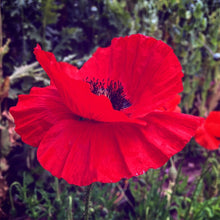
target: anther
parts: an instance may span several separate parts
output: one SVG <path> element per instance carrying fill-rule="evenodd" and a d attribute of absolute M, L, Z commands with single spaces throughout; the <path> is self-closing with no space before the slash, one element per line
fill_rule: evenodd
<path fill-rule="evenodd" d="M 99 96 L 102 95 L 108 97 L 112 104 L 112 107 L 116 110 L 120 110 L 126 108 L 127 108 L 132 105 L 131 104 L 126 97 L 122 83 L 119 81 L 114 81 L 109 79 L 108 78 L 106 82 L 104 79 L 100 81 L 100 80 L 94 78 L 91 80 L 89 80 L 88 76 L 85 80 L 86 82 L 90 84 L 90 88 L 91 92 Z"/>

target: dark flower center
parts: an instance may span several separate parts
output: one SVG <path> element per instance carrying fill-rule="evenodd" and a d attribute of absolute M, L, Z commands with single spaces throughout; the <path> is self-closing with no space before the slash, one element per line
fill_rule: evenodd
<path fill-rule="evenodd" d="M 101 81 L 98 79 L 93 78 L 91 81 L 89 78 L 85 78 L 87 79 L 85 81 L 90 84 L 90 88 L 91 92 L 99 96 L 102 95 L 108 97 L 112 104 L 112 106 L 115 110 L 119 110 L 127 108 L 131 106 L 131 104 L 126 97 L 125 92 L 124 94 L 124 89 L 121 82 L 119 81 L 110 80 L 108 79 L 107 81 L 103 80 Z"/>

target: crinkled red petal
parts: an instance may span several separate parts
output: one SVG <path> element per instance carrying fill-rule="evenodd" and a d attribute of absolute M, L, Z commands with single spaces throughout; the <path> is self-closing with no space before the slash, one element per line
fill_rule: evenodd
<path fill-rule="evenodd" d="M 48 52 L 43 51 L 38 45 L 34 52 L 38 61 L 48 74 L 50 78 L 55 85 L 64 102 L 74 114 L 87 119 L 105 122 L 128 122 L 142 124 L 146 123 L 142 121 L 137 119 L 130 119 L 122 112 L 114 110 L 110 101 L 107 97 L 102 95 L 98 96 L 91 92 L 89 84 L 81 80 L 77 80 L 77 77 L 72 77 L 70 73 L 72 72 L 73 75 L 77 76 L 78 71 L 75 67 L 71 68 L 71 65 L 63 62 L 57 62 L 55 58 Z"/>
<path fill-rule="evenodd" d="M 53 78 L 53 74 L 52 70 L 53 70 L 51 66 L 51 62 L 57 62 L 55 57 L 53 53 L 44 51 L 41 48 L 39 44 L 37 44 L 37 45 L 34 49 L 34 53 L 38 61 L 50 78 Z M 63 71 L 59 73 L 61 76 L 65 74 L 70 78 L 77 79 L 75 80 L 80 79 L 78 72 L 78 68 L 68 63 L 64 62 L 59 62 L 59 64 L 62 70 Z"/>
<path fill-rule="evenodd" d="M 132 105 L 124 111 L 132 117 L 142 117 L 153 110 L 162 106 L 168 101 L 183 90 L 182 81 L 181 79 L 183 75 L 181 66 L 172 49 L 167 45 L 161 41 L 139 34 L 123 37 L 113 39 L 111 46 L 106 48 L 99 48 L 80 70 L 81 74 L 85 77 L 103 79 L 117 80 L 121 81 L 129 100 Z"/>
<path fill-rule="evenodd" d="M 37 147 L 45 134 L 51 127 L 59 121 L 65 119 L 72 119 L 76 117 L 65 105 L 60 97 L 59 93 L 57 92 L 56 88 L 50 86 L 43 88 L 32 88 L 29 95 L 19 95 L 18 104 L 14 107 L 10 108 L 10 112 L 14 118 L 16 127 L 16 131 L 21 137 L 24 142 L 32 146 Z"/>
<path fill-rule="evenodd" d="M 220 140 L 217 139 L 207 131 L 204 127 L 204 125 L 203 125 L 199 127 L 196 132 L 195 137 L 196 142 L 199 144 L 203 147 L 209 150 L 215 150 L 219 148 L 220 144 Z"/>
<path fill-rule="evenodd" d="M 205 121 L 205 125 L 204 125 L 206 130 L 215 137 L 218 138 L 220 138 L 220 111 L 212 111 L 206 119 Z"/>
<path fill-rule="evenodd" d="M 197 129 L 195 137 L 196 142 L 198 143 L 205 148 L 209 150 L 215 150 L 219 148 L 220 144 L 220 112 L 218 111 L 214 111 L 209 114 L 209 115 L 205 120 L 205 122 Z"/>
<path fill-rule="evenodd" d="M 176 112 L 181 113 L 181 110 L 178 106 L 179 102 L 180 104 L 181 99 L 180 95 L 176 95 L 173 99 L 171 99 L 162 106 L 157 109 L 158 110 L 163 111 Z"/>
<path fill-rule="evenodd" d="M 81 121 L 73 120 L 64 120 L 59 122 L 50 129 L 44 137 L 38 149 L 37 155 L 39 161 L 43 167 L 49 171 L 55 176 L 59 178 L 63 178 L 71 184 L 80 185 L 88 185 L 95 181 L 104 182 L 116 182 L 123 178 L 129 178 L 133 176 L 142 174 L 150 168 L 158 168 L 168 161 L 169 158 L 183 149 L 186 144 L 194 134 L 196 129 L 201 123 L 201 118 L 186 115 L 177 113 L 163 112 L 149 113 L 145 118 L 148 126 L 142 126 L 134 124 L 124 123 L 100 123 L 88 120 Z"/>

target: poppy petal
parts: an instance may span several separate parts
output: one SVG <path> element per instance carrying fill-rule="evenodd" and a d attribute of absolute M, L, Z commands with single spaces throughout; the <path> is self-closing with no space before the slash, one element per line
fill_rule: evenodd
<path fill-rule="evenodd" d="M 128 122 L 142 124 L 146 123 L 142 121 L 137 119 L 130 119 L 122 112 L 114 110 L 110 101 L 107 97 L 103 95 L 99 96 L 94 94 L 91 92 L 89 84 L 81 80 L 77 80 L 74 78 L 72 78 L 70 72 L 74 75 L 78 75 L 76 67 L 71 69 L 70 64 L 62 62 L 57 62 L 54 56 L 51 55 L 51 53 L 43 51 L 38 45 L 34 52 L 38 61 L 48 74 L 50 78 L 56 87 L 63 100 L 65 103 L 73 113 L 83 118 L 100 121 L 109 122 Z"/>
<path fill-rule="evenodd" d="M 218 111 L 212 111 L 205 120 L 203 124 L 198 128 L 196 132 L 195 137 L 196 142 L 205 148 L 209 150 L 215 150 L 219 148 L 220 144 L 220 112 Z"/>
<path fill-rule="evenodd" d="M 37 147 L 48 129 L 59 121 L 59 120 L 77 118 L 64 104 L 57 91 L 55 87 L 49 86 L 44 88 L 35 88 L 37 87 L 32 88 L 29 95 L 19 95 L 19 98 L 17 106 L 10 108 L 10 112 L 14 118 L 16 126 L 16 131 L 21 137 L 24 142 L 32 146 Z"/>
<path fill-rule="evenodd" d="M 206 119 L 205 124 L 205 129 L 211 134 L 217 138 L 217 137 L 220 138 L 220 111 L 212 111 Z"/>
<path fill-rule="evenodd" d="M 196 129 L 201 122 L 201 118 L 175 113 L 158 112 L 160 113 L 152 113 L 146 116 L 147 126 L 142 126 L 134 124 L 118 123 L 100 123 L 87 120 L 82 121 L 70 120 L 64 120 L 59 122 L 50 129 L 44 137 L 38 149 L 37 155 L 39 161 L 43 167 L 49 171 L 55 176 L 59 178 L 63 178 L 71 184 L 80 185 L 88 185 L 95 181 L 104 182 L 116 182 L 123 178 L 129 178 L 133 176 L 142 174 L 150 168 L 158 168 L 168 161 L 169 158 L 181 150 L 194 134 Z"/>
<path fill-rule="evenodd" d="M 161 107 L 156 110 L 164 111 L 175 112 L 181 113 L 181 111 L 180 107 L 178 107 L 179 102 L 180 104 L 181 99 L 180 95 L 176 95 L 173 99 L 170 100 Z"/>
<path fill-rule="evenodd" d="M 196 132 L 195 137 L 194 137 L 197 143 L 203 147 L 209 150 L 215 150 L 219 148 L 220 144 L 220 140 L 217 139 L 204 128 L 204 125 L 203 125 L 199 127 Z"/>
<path fill-rule="evenodd" d="M 53 53 L 44 51 L 42 50 L 40 45 L 38 43 L 37 45 L 34 49 L 34 53 L 38 61 L 42 67 L 51 79 L 52 77 L 53 79 L 52 75 L 53 75 L 51 67 L 51 62 L 57 62 L 55 57 Z M 61 66 L 62 72 L 60 72 L 60 75 L 63 75 L 64 73 L 68 75 L 68 77 L 75 79 L 80 79 L 80 77 L 78 74 L 78 68 L 68 63 L 64 62 L 59 62 L 60 66 Z"/>
<path fill-rule="evenodd" d="M 81 73 L 84 77 L 115 80 L 119 80 L 123 85 L 129 100 L 132 104 L 130 108 L 123 110 L 132 117 L 142 117 L 154 109 L 162 106 L 169 100 L 174 98 L 176 94 L 180 93 L 183 89 L 182 83 L 181 79 L 183 75 L 181 66 L 172 49 L 166 44 L 151 37 L 147 37 L 141 34 L 137 34 L 126 37 L 114 38 L 110 47 L 104 48 L 99 48 L 87 62 L 83 66 L 80 70 Z"/>
<path fill-rule="evenodd" d="M 152 137 L 151 135 L 151 141 L 155 142 L 155 146 L 165 147 L 167 153 L 170 149 L 170 153 L 171 155 L 175 154 L 172 151 L 176 149 L 181 149 L 188 143 L 191 138 L 195 133 L 195 130 L 202 124 L 204 120 L 203 118 L 190 115 L 173 112 L 152 112 L 145 117 L 146 123 L 151 125 L 149 127 L 148 125 L 149 131 L 149 135 L 152 130 L 158 131 L 154 133 L 160 138 Z M 172 146 L 172 148 L 168 149 L 170 148 L 167 146 Z M 182 145 L 182 147 L 180 146 L 178 145 Z"/>

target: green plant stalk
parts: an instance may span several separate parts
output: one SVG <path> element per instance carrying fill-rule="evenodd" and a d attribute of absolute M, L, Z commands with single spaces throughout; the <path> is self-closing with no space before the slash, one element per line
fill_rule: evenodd
<path fill-rule="evenodd" d="M 23 196 L 25 203 L 27 200 L 27 190 L 26 179 L 26 175 L 24 171 L 23 176 Z"/>
<path fill-rule="evenodd" d="M 12 191 L 13 186 L 14 186 L 18 185 L 21 189 L 22 188 L 19 182 L 15 181 L 17 182 L 14 182 L 10 185 L 9 190 L 9 196 L 12 209 L 12 213 L 15 213 L 16 211 L 13 200 Z"/>
<path fill-rule="evenodd" d="M 72 206 L 72 198 L 71 194 L 68 198 L 68 207 L 67 216 L 67 220 L 73 220 Z"/>
<path fill-rule="evenodd" d="M 165 178 L 166 175 L 164 173 L 162 180 L 160 181 L 159 194 L 161 195 L 163 189 L 163 185 L 166 179 Z M 162 165 L 161 170 L 164 171 L 165 171 L 168 166 L 168 162 L 163 166 Z"/>
<path fill-rule="evenodd" d="M 22 37 L 23 35 L 22 40 L 22 56 L 23 58 L 21 59 L 25 60 L 25 55 L 26 47 L 25 49 L 26 45 L 25 47 L 26 43 L 25 37 L 24 22 L 25 19 L 23 7 L 21 7 L 21 19 L 22 23 L 21 27 Z"/>
<path fill-rule="evenodd" d="M 88 186 L 87 185 L 85 200 L 85 207 L 84 220 L 88 220 L 89 218 L 89 205 L 91 194 L 92 189 L 94 184 L 93 183 L 91 184 Z"/>
<path fill-rule="evenodd" d="M 175 194 L 176 192 L 177 187 L 179 179 L 181 172 L 184 159 L 183 159 L 180 164 L 177 171 L 177 174 L 174 186 L 173 185 L 172 193 L 170 199 L 170 203 L 169 204 L 171 205 Z M 185 156 L 184 157 L 185 159 Z"/>
<path fill-rule="evenodd" d="M 205 167 L 208 161 L 207 159 L 206 162 L 202 170 L 201 176 L 200 177 L 197 181 L 196 187 L 193 193 L 191 202 L 190 203 L 186 211 L 184 218 L 184 220 L 187 220 L 189 216 L 190 211 L 193 203 L 194 203 L 195 196 L 201 180 L 202 180 L 204 176 L 210 169 L 210 167 L 208 167 L 205 171 Z"/>
<path fill-rule="evenodd" d="M 60 193 L 59 182 L 58 178 L 55 177 L 55 185 L 56 195 L 56 199 L 59 203 L 61 201 L 60 197 Z"/>
<path fill-rule="evenodd" d="M 46 32 L 47 18 L 46 13 L 47 13 L 46 9 L 49 7 L 47 7 L 49 3 L 50 5 L 50 1 L 46 0 L 45 2 L 45 6 L 43 10 L 42 17 L 43 15 L 42 20 L 42 45 L 45 50 L 46 44 Z"/>
<path fill-rule="evenodd" d="M 12 189 L 13 183 L 10 187 L 9 192 L 9 196 L 12 209 L 12 212 L 15 212 L 16 211 L 13 200 L 12 193 Z"/>
<path fill-rule="evenodd" d="M 117 187 L 118 187 L 120 191 L 123 195 L 126 200 L 133 209 L 133 211 L 135 207 L 134 206 L 130 200 L 126 195 L 123 189 L 120 185 L 121 184 L 117 183 Z"/>

